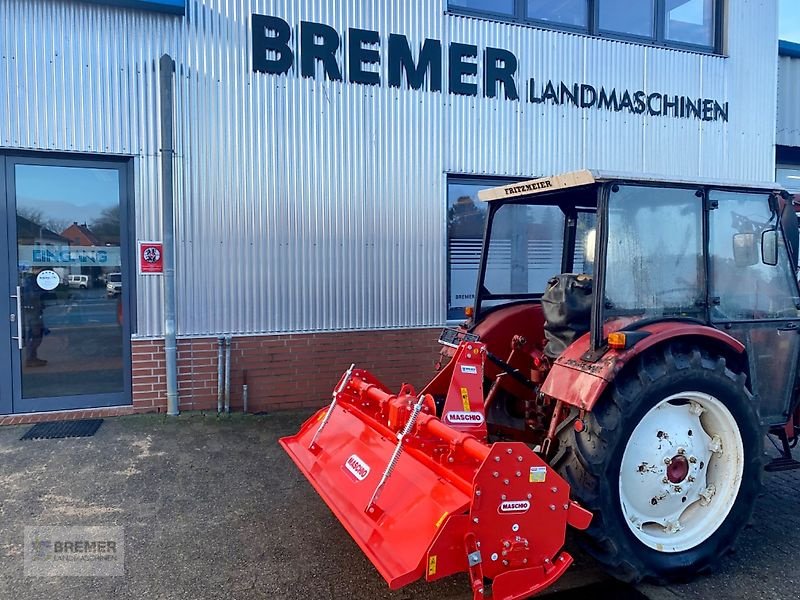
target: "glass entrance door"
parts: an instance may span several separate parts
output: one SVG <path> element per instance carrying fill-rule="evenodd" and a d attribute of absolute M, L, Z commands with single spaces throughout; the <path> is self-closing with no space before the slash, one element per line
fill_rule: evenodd
<path fill-rule="evenodd" d="M 129 247 L 126 231 L 126 164 L 89 161 L 32 160 L 22 157 L 5 157 L 8 270 L 7 277 L 10 308 L 11 409 L 17 413 L 130 404 L 128 300 L 129 263 L 125 248 Z"/>

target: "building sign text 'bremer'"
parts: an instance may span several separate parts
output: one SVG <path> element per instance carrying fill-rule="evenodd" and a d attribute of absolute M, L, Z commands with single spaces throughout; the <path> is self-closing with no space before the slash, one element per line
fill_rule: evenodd
<path fill-rule="evenodd" d="M 525 101 L 536 104 L 570 105 L 584 109 L 601 109 L 654 116 L 660 115 L 681 118 L 693 118 L 705 121 L 728 121 L 728 102 L 720 102 L 716 99 L 638 90 L 598 87 L 585 83 L 570 83 L 551 80 L 540 82 L 531 77 L 523 93 Z M 425 38 L 415 62 L 407 36 L 400 34 L 389 34 L 384 57 L 379 31 L 349 28 L 347 32 L 346 73 L 348 82 L 369 85 L 381 85 L 380 64 L 385 59 L 388 86 L 400 88 L 404 76 L 409 88 L 421 90 L 427 78 L 427 90 L 439 93 L 443 88 L 443 56 L 442 41 Z M 252 67 L 254 71 L 275 74 L 286 74 L 298 61 L 300 75 L 315 78 L 318 62 L 329 80 L 344 81 L 345 77 L 337 55 L 343 45 L 340 34 L 330 26 L 302 20 L 299 27 L 299 42 L 292 44 L 292 27 L 279 17 L 252 14 Z M 503 98 L 512 101 L 521 101 L 517 81 L 518 59 L 511 51 L 487 46 L 482 53 L 482 86 L 476 82 L 479 65 L 479 49 L 475 45 L 451 42 L 446 49 L 448 61 L 447 91 L 452 94 L 493 98 L 498 97 L 498 84 L 502 85 Z"/>

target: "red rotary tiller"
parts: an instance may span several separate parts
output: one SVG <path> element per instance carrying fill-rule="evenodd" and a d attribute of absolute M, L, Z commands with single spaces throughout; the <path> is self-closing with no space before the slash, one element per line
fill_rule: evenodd
<path fill-rule="evenodd" d="M 336 387 L 332 403 L 305 423 L 297 435 L 281 439 L 284 448 L 391 587 L 396 589 L 421 578 L 431 581 L 460 572 L 468 572 L 475 599 L 488 597 L 485 581 L 491 580 L 491 597 L 510 600 L 530 596 L 554 583 L 572 563 L 572 557 L 562 550 L 567 524 L 585 530 L 592 516 L 570 499 L 568 484 L 523 442 L 505 442 L 488 445 L 482 385 L 485 348 L 480 342 L 462 342 L 452 360 L 420 394 L 406 384 L 396 396 L 369 373 L 350 367 Z M 434 397 L 446 397 L 438 419 Z"/>

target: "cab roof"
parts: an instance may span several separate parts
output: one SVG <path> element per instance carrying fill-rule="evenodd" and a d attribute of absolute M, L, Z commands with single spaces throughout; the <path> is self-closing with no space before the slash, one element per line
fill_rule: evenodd
<path fill-rule="evenodd" d="M 590 186 L 611 181 L 652 184 L 656 183 L 688 185 L 726 189 L 753 190 L 768 192 L 782 192 L 785 188 L 774 182 L 734 182 L 701 178 L 695 179 L 670 178 L 645 175 L 593 170 L 578 170 L 557 175 L 518 182 L 479 191 L 478 196 L 480 200 L 488 202 L 551 193 L 556 191 Z"/>

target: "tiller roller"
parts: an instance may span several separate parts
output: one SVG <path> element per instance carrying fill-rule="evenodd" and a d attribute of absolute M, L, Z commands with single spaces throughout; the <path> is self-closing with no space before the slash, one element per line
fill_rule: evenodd
<path fill-rule="evenodd" d="M 462 341 L 450 362 L 420 394 L 407 384 L 395 395 L 369 373 L 351 366 L 336 386 L 331 404 L 306 422 L 297 435 L 281 439 L 281 444 L 393 590 L 422 578 L 432 581 L 460 572 L 467 572 L 475 599 L 491 597 L 506 600 L 530 597 L 555 582 L 572 563 L 572 557 L 562 550 L 567 525 L 587 529 L 592 515 L 570 499 L 569 485 L 523 442 L 499 442 L 488 445 L 483 396 L 483 365 L 486 353 L 482 343 Z"/>

